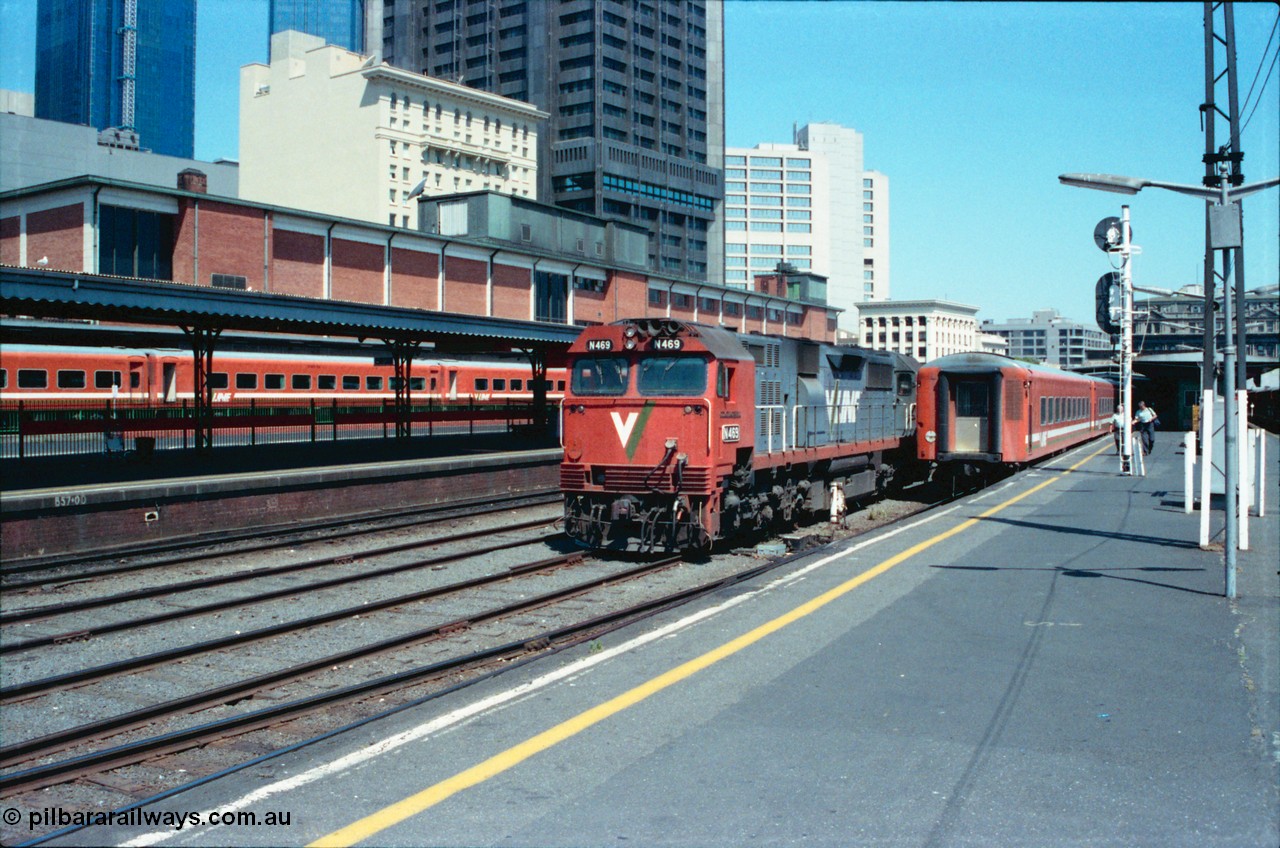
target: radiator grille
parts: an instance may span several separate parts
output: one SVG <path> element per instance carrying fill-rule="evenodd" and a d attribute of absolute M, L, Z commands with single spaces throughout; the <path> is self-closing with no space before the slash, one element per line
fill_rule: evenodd
<path fill-rule="evenodd" d="M 633 466 L 594 466 L 561 464 L 561 489 L 567 491 L 582 491 L 586 489 L 589 479 L 603 471 L 604 479 L 603 488 L 609 492 L 642 494 L 654 491 L 674 492 L 672 468 L 668 467 L 655 471 L 651 467 Z M 682 474 L 681 492 L 706 494 L 711 492 L 713 481 L 712 469 L 708 467 L 686 467 Z"/>

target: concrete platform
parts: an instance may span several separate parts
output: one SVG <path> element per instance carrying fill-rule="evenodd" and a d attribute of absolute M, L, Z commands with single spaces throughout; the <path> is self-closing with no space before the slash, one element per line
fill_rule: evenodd
<path fill-rule="evenodd" d="M 97 550 L 342 516 L 548 488 L 558 484 L 559 448 L 508 436 L 417 438 L 405 444 L 344 442 L 216 450 L 205 456 L 191 451 L 157 453 L 146 464 L 99 456 L 9 462 L 0 501 L 0 558 L 7 562 L 89 550 Z"/>
<path fill-rule="evenodd" d="M 298 844 L 584 846 L 616 845 L 1157 846 L 1273 846 L 1280 842 L 1280 739 L 1278 523 L 1274 513 L 1251 527 L 1252 551 L 1240 553 L 1239 599 L 1225 600 L 1222 552 L 1199 549 L 1197 518 L 1181 513 L 1182 457 L 1167 444 L 1150 459 L 1147 478 L 1116 475 L 1107 442 L 1095 443 L 922 519 L 798 559 L 785 569 L 619 633 L 146 805 L 139 812 L 199 813 L 205 823 L 176 829 L 139 823 L 86 828 L 54 839 L 54 844 L 201 845 Z M 208 825 L 212 812 L 256 815 L 260 824 Z M 271 813 L 289 816 L 289 824 L 262 824 Z"/>

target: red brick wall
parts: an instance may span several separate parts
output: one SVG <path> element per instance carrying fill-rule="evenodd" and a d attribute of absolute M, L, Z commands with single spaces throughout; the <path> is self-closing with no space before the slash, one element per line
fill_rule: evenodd
<path fill-rule="evenodd" d="M 84 204 L 77 203 L 61 207 L 30 213 L 27 217 L 27 251 L 28 265 L 34 266 L 37 260 L 45 256 L 49 259 L 47 267 L 51 269 L 75 271 L 83 271 L 85 266 L 83 226 L 84 222 Z"/>
<path fill-rule="evenodd" d="M 647 296 L 647 277 L 641 274 L 614 271 L 612 274 L 606 290 L 612 305 L 612 314 L 606 311 L 606 323 L 624 319 L 642 317 L 648 315 Z"/>
<path fill-rule="evenodd" d="M 574 320 L 602 323 L 609 323 L 613 320 L 611 316 L 612 308 L 606 292 L 600 292 L 585 290 L 574 290 L 573 294 L 574 304 Z"/>
<path fill-rule="evenodd" d="M 530 320 L 531 270 L 495 263 L 493 273 L 494 317 L 510 318 L 524 320 Z"/>
<path fill-rule="evenodd" d="M 384 260 L 385 250 L 383 245 L 335 238 L 332 241 L 332 299 L 352 302 L 382 304 L 384 299 Z"/>
<path fill-rule="evenodd" d="M 323 297 L 324 236 L 277 229 L 273 232 L 273 248 L 271 268 L 271 290 L 276 293 L 315 297 Z"/>
<path fill-rule="evenodd" d="M 391 306 L 435 310 L 437 305 L 438 273 L 438 255 L 400 248 L 392 247 L 392 259 Z"/>
<path fill-rule="evenodd" d="M 20 220 L 19 216 L 0 219 L 0 264 L 18 265 L 20 260 Z"/>
<path fill-rule="evenodd" d="M 487 312 L 487 296 L 486 291 L 487 265 L 484 261 L 451 257 L 446 254 L 445 278 L 444 311 L 449 312 L 484 316 Z"/>
<path fill-rule="evenodd" d="M 173 260 L 173 276 L 175 281 L 210 285 L 211 274 L 225 274 L 246 277 L 248 290 L 261 290 L 264 264 L 263 211 L 205 200 L 199 202 L 199 280 L 192 280 L 193 268 L 192 253 L 195 240 L 195 208 L 193 199 L 183 199 L 175 223 L 175 240 Z"/>

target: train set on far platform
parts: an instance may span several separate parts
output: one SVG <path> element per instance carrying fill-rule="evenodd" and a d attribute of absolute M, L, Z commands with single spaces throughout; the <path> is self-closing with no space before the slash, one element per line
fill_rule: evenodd
<path fill-rule="evenodd" d="M 569 378 L 562 406 L 564 460 L 561 469 L 566 534 L 586 547 L 643 551 L 705 550 L 744 531 L 790 526 L 819 513 L 840 514 L 848 501 L 886 493 L 906 483 L 939 474 L 968 475 L 1023 465 L 1106 433 L 1115 400 L 1115 386 L 1106 380 L 1030 365 L 987 353 L 949 355 L 926 365 L 894 353 L 794 339 L 738 334 L 719 328 L 665 319 L 642 319 L 586 328 L 569 350 Z"/>

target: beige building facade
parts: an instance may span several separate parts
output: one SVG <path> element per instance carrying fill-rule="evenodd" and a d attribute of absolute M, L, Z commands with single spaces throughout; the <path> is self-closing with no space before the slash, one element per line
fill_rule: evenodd
<path fill-rule="evenodd" d="M 947 355 L 985 350 L 980 341 L 976 316 L 979 307 L 939 300 L 864 302 L 858 306 L 860 330 L 857 342 L 868 348 L 898 352 L 925 362 Z"/>
<path fill-rule="evenodd" d="M 270 65 L 254 64 L 241 68 L 240 99 L 240 196 L 245 199 L 416 230 L 418 205 L 409 194 L 420 181 L 427 196 L 487 190 L 535 199 L 537 182 L 537 140 L 540 124 L 548 115 L 526 103 L 392 67 L 302 33 L 288 31 L 272 35 Z"/>

